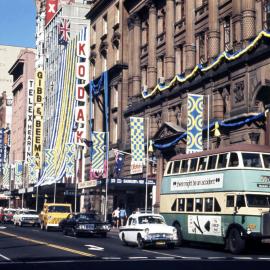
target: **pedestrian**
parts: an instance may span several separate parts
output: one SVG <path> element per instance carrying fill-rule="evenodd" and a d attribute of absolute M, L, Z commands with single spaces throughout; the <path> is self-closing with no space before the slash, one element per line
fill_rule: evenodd
<path fill-rule="evenodd" d="M 120 219 L 121 223 L 121 226 L 124 226 L 126 218 L 127 218 L 126 210 L 122 207 L 121 208 L 119 214 Z"/>
<path fill-rule="evenodd" d="M 114 227 L 118 228 L 119 226 L 119 218 L 120 208 L 118 207 L 113 211 L 112 215 L 113 221 L 113 227 Z"/>

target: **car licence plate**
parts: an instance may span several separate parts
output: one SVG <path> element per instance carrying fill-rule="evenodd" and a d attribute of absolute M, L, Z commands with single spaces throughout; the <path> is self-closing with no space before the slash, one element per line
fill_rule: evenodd
<path fill-rule="evenodd" d="M 165 245 L 165 241 L 158 241 L 157 240 L 156 245 Z"/>

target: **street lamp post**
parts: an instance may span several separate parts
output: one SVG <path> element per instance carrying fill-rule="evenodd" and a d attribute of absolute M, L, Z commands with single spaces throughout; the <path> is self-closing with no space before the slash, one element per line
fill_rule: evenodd
<path fill-rule="evenodd" d="M 105 222 L 107 219 L 107 213 L 108 197 L 108 183 L 109 179 L 108 174 L 109 174 L 108 170 L 109 166 L 108 168 L 109 158 L 109 132 L 106 132 L 106 163 L 107 161 L 106 168 L 106 175 L 105 192 L 105 199 L 104 220 Z"/>
<path fill-rule="evenodd" d="M 149 162 L 148 164 L 149 156 L 148 158 L 149 153 L 148 152 L 149 136 L 149 119 L 147 116 L 146 120 L 147 126 L 147 130 L 146 134 L 147 138 L 146 147 L 146 173 L 145 182 L 146 180 L 145 185 L 145 213 L 147 213 L 148 201 L 148 168 Z"/>

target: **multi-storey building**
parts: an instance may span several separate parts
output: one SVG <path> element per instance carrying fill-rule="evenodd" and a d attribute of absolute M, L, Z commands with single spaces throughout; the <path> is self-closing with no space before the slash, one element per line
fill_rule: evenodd
<path fill-rule="evenodd" d="M 166 163 L 175 154 L 185 152 L 186 142 L 182 140 L 169 144 L 176 138 L 183 134 L 187 125 L 187 94 L 192 93 L 210 96 L 210 104 L 208 109 L 205 105 L 205 117 L 209 109 L 210 121 L 219 120 L 234 124 L 229 128 L 221 128 L 221 137 L 214 137 L 211 132 L 209 144 L 211 148 L 239 143 L 269 144 L 269 121 L 262 120 L 240 125 L 235 124 L 259 113 L 264 111 L 269 104 L 269 72 L 270 66 L 269 49 L 269 38 L 262 38 L 256 44 L 256 48 L 250 47 L 249 52 L 234 60 L 221 61 L 218 65 L 206 72 L 191 73 L 197 64 L 199 68 L 211 65 L 224 52 L 237 55 L 238 52 L 249 46 L 262 30 L 269 30 L 269 1 L 263 0 L 207 0 L 191 0 L 185 1 L 181 0 L 145 1 L 124 1 L 129 16 L 128 41 L 128 71 L 129 83 L 128 87 L 129 105 L 124 112 L 127 123 L 130 116 L 138 116 L 150 119 L 150 136 L 156 145 L 170 144 L 167 148 L 156 147 L 153 154 L 157 161 L 156 183 L 157 187 L 155 207 L 159 210 L 159 201 L 160 185 Z M 172 81 L 176 74 L 181 74 L 180 78 L 185 78 L 189 73 L 191 78 L 182 83 L 173 82 L 170 88 L 161 92 L 151 93 L 157 84 L 164 85 Z M 206 136 L 204 136 L 204 149 L 207 144 Z M 156 170 L 150 166 L 149 174 Z M 141 92 L 145 92 L 144 99 Z"/>

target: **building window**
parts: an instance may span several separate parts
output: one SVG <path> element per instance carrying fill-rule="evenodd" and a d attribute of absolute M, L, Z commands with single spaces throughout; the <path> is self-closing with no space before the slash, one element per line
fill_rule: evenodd
<path fill-rule="evenodd" d="M 176 46 L 175 53 L 175 71 L 178 75 L 179 74 L 183 73 L 184 69 L 183 64 L 183 56 L 184 58 L 183 51 L 183 46 L 181 45 L 177 47 Z"/>
<path fill-rule="evenodd" d="M 96 76 L 96 64 L 94 59 L 92 59 L 90 63 L 91 67 L 90 71 L 90 75 L 92 79 Z"/>
<path fill-rule="evenodd" d="M 112 91 L 113 89 L 113 99 L 112 104 L 113 102 L 112 107 L 114 108 L 118 108 L 118 85 L 114 85 Z"/>
<path fill-rule="evenodd" d="M 107 70 L 107 51 L 102 51 L 101 55 L 102 63 L 102 70 L 103 72 Z"/>
<path fill-rule="evenodd" d="M 120 20 L 119 4 L 118 2 L 115 6 L 115 24 L 119 24 Z"/>
<path fill-rule="evenodd" d="M 96 26 L 95 24 L 92 28 L 92 44 L 96 44 Z"/>
<path fill-rule="evenodd" d="M 102 19 L 103 25 L 103 35 L 107 34 L 108 30 L 107 15 L 107 14 L 103 16 L 103 21 Z"/>
<path fill-rule="evenodd" d="M 118 126 L 117 119 L 113 119 L 113 134 L 112 143 L 115 144 L 117 143 L 118 135 Z"/>
<path fill-rule="evenodd" d="M 199 36 L 199 63 L 201 63 L 202 64 L 206 62 L 205 47 L 206 49 L 205 38 L 205 32 L 202 32 Z"/>
<path fill-rule="evenodd" d="M 267 32 L 270 28 L 270 0 L 264 0 L 263 3 L 263 17 L 262 15 L 263 23 L 263 30 L 267 30 Z"/>
<path fill-rule="evenodd" d="M 164 56 L 160 56 L 157 60 L 157 73 L 158 79 L 162 77 L 164 77 Z"/>
<path fill-rule="evenodd" d="M 230 51 L 232 49 L 231 44 L 231 24 L 230 17 L 226 17 L 224 21 L 224 47 L 225 51 Z"/>
<path fill-rule="evenodd" d="M 149 22 L 145 21 L 143 22 L 142 23 L 142 45 L 145 45 L 148 41 L 148 23 Z"/>
<path fill-rule="evenodd" d="M 143 66 L 141 70 L 141 86 L 143 87 L 147 85 L 147 66 Z"/>
<path fill-rule="evenodd" d="M 185 13 L 185 5 L 184 0 L 176 0 L 175 7 L 175 21 L 177 22 L 183 19 L 184 19 Z"/>
<path fill-rule="evenodd" d="M 160 10 L 158 12 L 158 22 L 157 27 L 158 35 L 162 34 L 165 30 L 165 13 L 164 9 Z"/>

